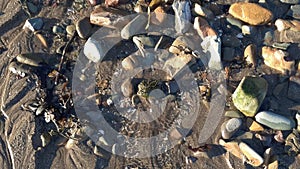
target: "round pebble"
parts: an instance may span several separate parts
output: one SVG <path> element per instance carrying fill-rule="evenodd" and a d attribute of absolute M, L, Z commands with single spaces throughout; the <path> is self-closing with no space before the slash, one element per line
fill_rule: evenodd
<path fill-rule="evenodd" d="M 221 128 L 221 132 L 222 136 L 224 139 L 228 139 L 232 137 L 232 135 L 234 135 L 236 131 L 240 128 L 242 124 L 242 120 L 238 118 L 233 118 L 229 120 L 225 122 L 224 122 Z"/>

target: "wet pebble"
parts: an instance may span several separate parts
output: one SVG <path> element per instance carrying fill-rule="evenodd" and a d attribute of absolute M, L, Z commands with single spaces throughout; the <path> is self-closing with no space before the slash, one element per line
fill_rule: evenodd
<path fill-rule="evenodd" d="M 23 27 L 24 30 L 26 28 L 34 32 L 35 31 L 40 30 L 43 26 L 44 23 L 42 19 L 40 18 L 30 18 L 32 19 L 27 19 Z"/>
<path fill-rule="evenodd" d="M 242 80 L 239 85 L 236 89 L 232 96 L 232 99 L 234 104 L 237 109 L 241 111 L 244 115 L 252 117 L 256 114 L 262 103 L 266 95 L 268 87 L 268 83 L 267 82 L 264 78 L 260 77 L 255 77 L 247 76 L 242 79 Z"/>
<path fill-rule="evenodd" d="M 272 129 L 277 130 L 290 130 L 295 127 L 295 123 L 291 120 L 285 117 L 274 113 L 270 111 L 264 111 L 257 113 L 257 115 L 255 117 L 256 121 L 259 122 L 259 123 L 269 127 Z"/>
<path fill-rule="evenodd" d="M 90 23 L 90 19 L 88 17 L 84 17 L 84 18 L 78 20 L 75 25 L 76 29 L 77 32 L 80 38 L 85 39 L 89 37 L 90 36 L 91 28 L 92 30 L 92 25 Z"/>
<path fill-rule="evenodd" d="M 286 52 L 282 50 L 277 49 L 265 46 L 262 49 L 262 56 L 266 65 L 272 68 L 280 71 L 283 73 L 290 72 L 290 73 L 294 71 L 294 69 L 295 61 L 286 61 L 286 59 L 285 59 L 289 54 Z"/>
<path fill-rule="evenodd" d="M 248 160 L 248 162 L 252 165 L 256 167 L 260 166 L 264 161 L 262 157 L 250 147 L 245 143 L 241 142 L 240 144 L 239 142 L 239 147 L 244 155 L 245 155 Z"/>
<path fill-rule="evenodd" d="M 221 132 L 222 136 L 224 139 L 228 139 L 230 138 L 238 131 L 242 124 L 242 120 L 238 118 L 233 118 L 223 123 L 221 127 Z"/>
<path fill-rule="evenodd" d="M 264 8 L 259 5 L 254 3 L 238 2 L 239 3 L 235 3 L 230 6 L 229 13 L 236 18 L 241 20 L 252 25 L 261 25 L 266 24 L 271 21 L 271 20 L 273 16 L 271 12 L 267 9 Z"/>
<path fill-rule="evenodd" d="M 137 34 L 140 34 L 144 32 L 145 31 L 145 27 L 147 23 L 147 18 L 143 15 L 138 15 L 125 26 L 121 31 L 121 37 L 124 39 L 128 39 L 133 36 Z"/>

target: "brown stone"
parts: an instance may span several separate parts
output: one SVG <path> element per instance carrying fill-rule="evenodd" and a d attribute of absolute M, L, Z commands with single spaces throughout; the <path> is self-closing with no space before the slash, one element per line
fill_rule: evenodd
<path fill-rule="evenodd" d="M 225 150 L 229 152 L 235 156 L 240 159 L 243 159 L 243 154 L 240 149 L 238 144 L 239 143 L 234 141 L 228 142 L 223 141 L 225 140 L 220 139 L 219 142 L 220 145 L 224 147 Z"/>
<path fill-rule="evenodd" d="M 127 0 L 105 0 L 105 5 L 110 6 L 116 6 L 120 4 L 123 4 L 129 1 Z"/>
<path fill-rule="evenodd" d="M 162 6 L 158 6 L 154 11 L 151 17 L 151 23 L 158 25 L 159 25 L 164 22 L 167 17 L 166 11 L 165 10 Z"/>
<path fill-rule="evenodd" d="M 268 10 L 254 3 L 240 2 L 236 3 L 235 3 L 230 6 L 229 13 L 236 18 L 241 20 L 249 24 L 254 25 L 263 25 L 271 21 L 273 17 L 272 13 Z"/>
<path fill-rule="evenodd" d="M 262 56 L 264 60 L 264 63 L 268 66 L 272 68 L 280 71 L 283 73 L 285 73 L 287 71 L 291 72 L 295 70 L 294 69 L 295 61 L 286 61 L 285 58 L 289 54 L 281 50 L 265 46 L 262 49 Z"/>
<path fill-rule="evenodd" d="M 248 118 L 246 122 L 247 126 L 248 127 L 250 131 L 256 131 L 254 132 L 262 131 L 265 129 L 259 124 L 257 122 L 250 118 Z"/>
<path fill-rule="evenodd" d="M 214 36 L 218 35 L 216 33 L 210 26 L 206 20 L 200 17 L 196 17 L 194 23 L 194 29 L 198 32 L 199 36 L 203 39 L 208 36 Z"/>

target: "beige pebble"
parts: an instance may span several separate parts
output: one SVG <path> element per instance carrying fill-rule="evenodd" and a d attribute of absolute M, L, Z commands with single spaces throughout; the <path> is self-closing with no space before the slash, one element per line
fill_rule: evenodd
<path fill-rule="evenodd" d="M 239 142 L 239 147 L 244 155 L 245 155 L 248 160 L 248 164 L 249 163 L 255 167 L 257 167 L 261 165 L 264 161 L 262 157 L 250 147 L 245 143 L 241 142 L 240 144 Z"/>
<path fill-rule="evenodd" d="M 249 128 L 250 131 L 256 131 L 254 132 L 262 131 L 265 129 L 258 123 L 252 119 L 251 118 L 247 118 L 247 119 L 246 123 L 248 128 Z"/>
<path fill-rule="evenodd" d="M 246 58 L 246 62 L 253 65 L 254 66 L 258 65 L 257 64 L 256 51 L 256 46 L 254 44 L 250 44 L 245 48 L 244 53 L 244 58 Z"/>

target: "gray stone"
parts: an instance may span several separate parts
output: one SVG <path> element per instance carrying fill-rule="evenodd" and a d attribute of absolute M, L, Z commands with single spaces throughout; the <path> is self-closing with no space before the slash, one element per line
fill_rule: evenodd
<path fill-rule="evenodd" d="M 98 62 L 100 59 L 104 57 L 104 52 L 99 42 L 94 39 L 90 37 L 86 42 L 84 46 L 84 51 L 83 51 L 86 57 L 90 60 L 94 62 Z"/>
<path fill-rule="evenodd" d="M 35 14 L 39 11 L 38 10 L 37 6 L 30 2 L 27 2 L 27 6 L 29 11 L 31 12 L 29 13 Z"/>
<path fill-rule="evenodd" d="M 296 43 L 300 43 L 300 33 L 299 31 L 286 30 L 279 32 L 280 31 L 275 31 L 274 40 L 274 41 L 279 42 Z"/>
<path fill-rule="evenodd" d="M 35 31 L 39 30 L 43 27 L 43 23 L 44 24 L 42 19 L 40 18 L 30 18 L 32 19 L 27 19 L 23 27 L 24 30 L 26 28 L 34 32 Z"/>
<path fill-rule="evenodd" d="M 299 4 L 300 2 L 300 0 L 279 0 L 283 3 L 292 4 Z"/>
<path fill-rule="evenodd" d="M 147 23 L 147 18 L 143 15 L 138 15 L 124 27 L 121 31 L 121 37 L 124 39 L 128 39 L 133 36 L 137 34 L 141 34 L 141 33 L 145 32 L 145 28 Z"/>
<path fill-rule="evenodd" d="M 224 49 L 223 47 L 223 52 L 222 53 L 223 57 L 222 57 L 224 61 L 229 61 L 229 62 L 234 60 L 235 49 L 234 48 L 226 47 Z"/>
<path fill-rule="evenodd" d="M 223 123 L 221 127 L 221 132 L 222 136 L 224 139 L 228 139 L 232 137 L 238 130 L 241 126 L 242 124 L 242 120 L 238 118 L 233 118 Z"/>
<path fill-rule="evenodd" d="M 298 102 L 300 102 L 300 78 L 293 76 L 292 77 L 291 75 L 289 84 L 288 89 L 288 96 L 287 96 L 288 98 Z"/>
<path fill-rule="evenodd" d="M 233 94 L 232 97 L 233 102 L 236 108 L 241 111 L 244 115 L 252 117 L 255 115 L 262 103 L 266 95 L 268 87 L 268 83 L 267 82 L 264 78 L 260 77 L 253 77 L 247 76 L 242 79 L 242 80 L 237 88 Z"/>
<path fill-rule="evenodd" d="M 133 92 L 134 91 L 133 86 L 131 82 L 131 79 L 127 79 L 122 83 L 121 88 L 121 90 L 123 94 L 125 97 L 129 97 L 132 96 Z"/>
<path fill-rule="evenodd" d="M 229 110 L 225 112 L 225 117 L 236 118 L 243 118 L 244 116 L 242 113 L 237 110 Z"/>
<path fill-rule="evenodd" d="M 90 36 L 91 28 L 92 30 L 92 25 L 90 23 L 90 19 L 88 17 L 84 17 L 84 18 L 78 20 L 75 25 L 76 29 L 77 32 L 80 38 L 85 39 L 89 37 Z"/>
<path fill-rule="evenodd" d="M 175 29 L 177 33 L 182 34 L 188 31 L 189 28 L 191 24 L 190 25 L 191 17 L 190 2 L 188 1 L 184 1 L 174 0 L 172 7 L 174 11 L 175 15 Z"/>
<path fill-rule="evenodd" d="M 300 19 L 300 5 L 292 5 L 290 8 L 289 12 L 288 10 L 288 15 L 291 16 L 296 19 Z"/>
<path fill-rule="evenodd" d="M 257 115 L 255 117 L 256 121 L 275 130 L 290 130 L 295 127 L 295 122 L 285 117 L 274 113 L 270 111 L 264 111 L 257 113 Z"/>

